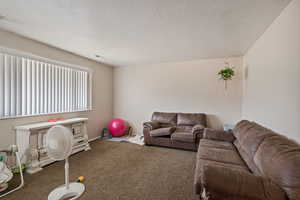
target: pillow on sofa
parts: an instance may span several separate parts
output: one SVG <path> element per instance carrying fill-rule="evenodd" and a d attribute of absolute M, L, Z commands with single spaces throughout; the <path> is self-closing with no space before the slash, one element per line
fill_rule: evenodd
<path fill-rule="evenodd" d="M 172 135 L 172 132 L 173 134 L 176 128 L 174 127 L 169 127 L 167 128 L 160 128 L 150 131 L 150 135 L 153 137 L 164 136 Z"/>
<path fill-rule="evenodd" d="M 150 136 L 154 137 L 163 136 L 168 136 L 172 134 L 175 130 L 177 128 L 173 127 L 168 127 L 166 128 L 161 128 L 150 131 Z"/>

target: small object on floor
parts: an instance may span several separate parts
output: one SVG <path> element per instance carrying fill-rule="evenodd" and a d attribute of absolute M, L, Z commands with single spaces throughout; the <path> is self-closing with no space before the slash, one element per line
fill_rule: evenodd
<path fill-rule="evenodd" d="M 13 167 L 15 168 L 11 168 L 13 169 L 11 170 L 13 174 L 20 174 L 20 167 Z M 21 168 L 24 173 L 25 168 L 26 170 L 26 165 L 24 164 L 22 164 L 21 167 Z"/>
<path fill-rule="evenodd" d="M 134 135 L 133 129 L 130 125 L 128 128 L 127 135 L 130 137 L 134 137 L 137 135 Z"/>
<path fill-rule="evenodd" d="M 85 177 L 83 176 L 79 176 L 77 180 L 77 182 L 80 182 L 81 183 L 85 181 Z"/>
<path fill-rule="evenodd" d="M 112 136 L 108 129 L 109 128 L 103 128 L 103 129 L 100 136 L 101 139 L 108 139 L 112 138 Z"/>
<path fill-rule="evenodd" d="M 119 142 L 125 142 L 132 143 L 140 145 L 144 145 L 144 136 L 142 136 L 136 135 L 138 136 L 130 137 L 121 137 L 108 139 L 108 141 Z"/>

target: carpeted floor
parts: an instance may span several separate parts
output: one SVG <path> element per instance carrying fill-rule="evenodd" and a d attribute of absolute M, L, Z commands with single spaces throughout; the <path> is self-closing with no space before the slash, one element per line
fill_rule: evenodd
<path fill-rule="evenodd" d="M 73 181 L 79 176 L 82 175 L 86 177 L 85 185 L 87 190 L 80 199 L 83 200 L 190 200 L 199 199 L 194 195 L 193 186 L 193 179 L 196 153 L 187 151 L 156 147 L 140 146 L 135 144 L 103 141 L 96 141 L 91 143 L 92 151 L 78 153 L 70 158 L 70 162 L 71 172 L 70 176 Z M 0 200 L 46 200 L 50 190 L 64 183 L 64 162 L 56 162 L 35 175 L 25 175 L 25 187 L 18 191 Z"/>

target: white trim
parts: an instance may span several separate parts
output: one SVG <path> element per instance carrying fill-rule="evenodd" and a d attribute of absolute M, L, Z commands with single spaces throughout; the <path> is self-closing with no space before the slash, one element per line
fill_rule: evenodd
<path fill-rule="evenodd" d="M 3 117 L 1 118 L 0 116 L 0 120 L 2 120 L 15 119 L 29 117 L 33 117 L 42 116 L 51 115 L 66 114 L 74 113 L 85 112 L 89 112 L 93 111 L 93 109 L 89 109 L 89 108 L 85 110 L 72 111 L 68 112 L 64 112 L 50 113 L 37 114 L 33 115 L 25 115 L 17 116 L 7 117 Z"/>
<path fill-rule="evenodd" d="M 15 126 L 15 130 L 22 130 L 26 131 L 39 130 L 51 127 L 57 125 L 61 125 L 74 124 L 80 122 L 84 122 L 88 121 L 88 118 L 70 118 L 70 119 L 55 121 L 57 122 L 41 122 L 29 124 L 25 125 Z"/>
<path fill-rule="evenodd" d="M 98 136 L 94 138 L 88 140 L 88 142 L 92 142 L 96 140 L 101 139 L 101 136 Z"/>
<path fill-rule="evenodd" d="M 42 61 L 46 62 L 50 64 L 61 65 L 67 67 L 74 68 L 72 69 L 77 69 L 89 72 L 89 73 L 93 73 L 94 70 L 93 69 L 88 67 L 84 67 L 77 65 L 63 62 L 54 60 L 47 58 L 39 56 L 33 54 L 18 50 L 5 47 L 1 46 L 0 47 L 0 53 L 3 53 L 10 54 L 14 56 L 20 56 L 31 59 L 34 59 L 41 62 Z"/>

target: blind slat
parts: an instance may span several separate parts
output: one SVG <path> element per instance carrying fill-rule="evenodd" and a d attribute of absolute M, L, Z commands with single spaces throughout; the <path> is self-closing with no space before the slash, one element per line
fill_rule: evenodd
<path fill-rule="evenodd" d="M 44 113 L 44 95 L 45 97 L 44 88 L 44 78 L 45 80 L 44 72 L 44 64 L 42 63 L 40 63 L 40 84 L 39 82 L 40 86 L 40 105 L 39 110 L 40 108 L 40 113 Z"/>
<path fill-rule="evenodd" d="M 32 105 L 31 98 L 32 94 L 31 89 L 32 91 L 31 80 L 31 70 L 32 72 L 31 61 L 29 60 L 27 60 L 27 73 L 26 80 L 27 96 L 27 115 L 31 115 L 32 109 L 31 110 Z"/>
<path fill-rule="evenodd" d="M 35 61 L 31 61 L 31 115 L 35 115 L 36 113 L 35 114 L 36 102 L 36 76 L 35 71 L 36 73 L 35 63 L 36 65 Z"/>
<path fill-rule="evenodd" d="M 22 113 L 21 115 L 23 116 L 27 114 L 27 79 L 26 81 L 27 73 L 27 61 L 24 59 L 22 59 Z"/>
<path fill-rule="evenodd" d="M 14 56 L 10 56 L 10 62 L 11 66 L 10 68 L 11 72 L 10 77 L 10 88 L 11 94 L 10 111 L 10 115 L 16 115 L 16 65 L 15 58 Z"/>
<path fill-rule="evenodd" d="M 45 73 L 47 77 L 47 81 L 45 85 L 45 91 L 47 91 L 47 96 L 45 96 L 45 105 L 46 113 L 50 113 L 51 111 L 50 104 L 51 92 L 52 90 L 51 85 L 52 87 L 51 80 L 51 70 L 49 65 L 47 63 L 46 66 L 47 64 L 47 69 Z"/>
<path fill-rule="evenodd" d="M 22 72 L 21 74 L 22 70 L 22 59 L 20 58 L 16 58 L 16 64 L 17 62 L 16 69 L 16 114 L 17 116 L 21 115 L 22 111 Z"/>
<path fill-rule="evenodd" d="M 10 104 L 11 98 L 11 86 L 10 88 L 11 83 L 10 79 L 11 74 L 11 70 L 10 65 L 11 65 L 10 61 L 10 57 L 9 55 L 5 55 L 4 60 L 5 58 L 4 73 L 4 96 L 4 116 L 10 116 L 10 108 L 11 102 Z"/>
<path fill-rule="evenodd" d="M 1 74 L 4 74 L 4 65 L 5 67 L 4 60 L 4 54 L 0 54 L 0 75 L 1 73 L 0 80 L 0 94 L 4 94 L 4 76 Z M 0 97 L 0 116 L 4 116 L 4 95 L 3 95 L 1 96 Z"/>
<path fill-rule="evenodd" d="M 55 111 L 55 107 L 54 109 L 55 105 L 55 81 L 56 83 L 55 78 L 55 69 L 52 65 L 51 68 L 51 76 L 50 80 L 51 86 L 52 89 L 50 98 L 51 98 L 50 102 L 49 103 L 51 107 L 50 113 L 54 113 Z"/>
<path fill-rule="evenodd" d="M 36 110 L 35 114 L 39 114 L 41 113 L 40 110 L 40 95 L 41 97 L 40 92 L 40 77 L 41 79 L 40 72 L 40 63 L 38 62 L 36 62 L 36 70 L 35 68 L 36 72 L 35 70 L 36 74 L 35 72 L 36 76 L 35 87 L 36 98 L 35 99 L 36 103 L 35 112 Z"/>

